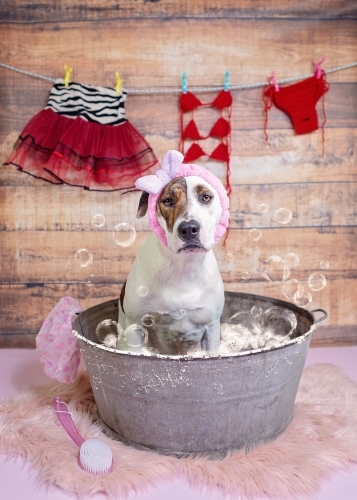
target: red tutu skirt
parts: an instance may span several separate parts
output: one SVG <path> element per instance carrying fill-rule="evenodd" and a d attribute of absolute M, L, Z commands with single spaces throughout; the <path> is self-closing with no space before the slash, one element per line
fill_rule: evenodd
<path fill-rule="evenodd" d="M 22 132 L 6 164 L 14 164 L 22 171 L 55 184 L 67 184 L 92 190 L 107 191 L 132 189 L 137 178 L 154 171 L 153 167 L 158 161 L 147 141 L 125 118 L 124 103 L 126 91 L 116 94 L 114 89 L 88 86 L 72 83 L 65 87 L 62 80 L 58 80 L 52 90 L 46 108 L 33 117 Z"/>

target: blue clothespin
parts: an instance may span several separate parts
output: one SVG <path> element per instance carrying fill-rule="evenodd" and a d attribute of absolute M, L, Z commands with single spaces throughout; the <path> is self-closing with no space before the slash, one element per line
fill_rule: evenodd
<path fill-rule="evenodd" d="M 182 73 L 181 81 L 182 83 L 182 93 L 186 94 L 187 92 L 187 76 L 185 71 L 184 73 Z"/>
<path fill-rule="evenodd" d="M 225 72 L 224 89 L 226 91 L 230 90 L 229 89 L 229 80 L 230 72 L 228 70 Z"/>

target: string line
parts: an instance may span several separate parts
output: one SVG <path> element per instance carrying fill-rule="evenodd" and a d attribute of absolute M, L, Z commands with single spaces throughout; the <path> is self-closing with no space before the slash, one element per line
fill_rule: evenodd
<path fill-rule="evenodd" d="M 128 91 L 129 94 L 170 94 L 175 93 L 177 94 L 182 92 L 182 88 L 148 88 L 146 89 L 134 88 Z M 19 73 L 55 83 L 56 79 L 25 70 L 20 69 L 0 62 L 0 66 Z M 269 84 L 268 80 L 256 83 L 236 85 L 229 85 L 229 90 L 243 90 L 263 87 Z M 189 90 L 196 92 L 214 92 L 225 89 L 223 85 L 219 86 L 202 86 L 190 87 Z M 305 79 L 311 77 L 314 73 L 304 75 L 291 77 L 276 81 L 279 85 Z M 357 62 L 351 63 L 324 70 L 326 74 L 336 72 L 357 66 Z"/>

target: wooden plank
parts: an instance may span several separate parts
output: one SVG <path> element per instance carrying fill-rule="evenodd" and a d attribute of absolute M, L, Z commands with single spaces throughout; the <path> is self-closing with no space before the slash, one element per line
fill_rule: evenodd
<path fill-rule="evenodd" d="M 34 284 L 30 287 L 25 285 L 0 285 L 0 303 L 2 310 L 2 318 L 0 334 L 7 335 L 37 333 L 46 317 L 60 299 L 65 296 L 71 296 L 77 299 L 84 309 L 118 297 L 120 293 L 121 284 L 98 284 L 94 285 L 82 284 Z M 356 280 L 346 280 L 342 279 L 329 282 L 323 291 L 313 293 L 312 300 L 306 309 L 311 310 L 318 308 L 326 310 L 329 316 L 321 326 L 355 326 L 357 321 L 355 303 Z M 280 287 L 276 283 L 262 282 L 246 282 L 240 281 L 226 287 L 227 289 L 244 293 L 251 293 L 286 300 Z"/>
<path fill-rule="evenodd" d="M 323 327 L 317 327 L 317 328 L 313 333 L 311 338 L 310 347 L 334 347 L 353 346 L 357 345 L 357 326 L 329 326 Z"/>
<path fill-rule="evenodd" d="M 1 25 L 2 35 L 2 61 L 26 70 L 31 70 L 50 77 L 62 77 L 64 63 L 74 68 L 72 80 L 109 86 L 114 85 L 114 71 L 120 70 L 126 88 L 176 87 L 181 85 L 181 73 L 186 70 L 188 77 L 188 86 L 203 85 L 221 85 L 227 68 L 231 71 L 231 83 L 252 83 L 266 80 L 274 68 L 278 78 L 305 75 L 311 72 L 310 59 L 318 60 L 324 54 L 328 54 L 326 69 L 355 61 L 355 23 L 351 20 L 308 21 L 304 20 L 283 21 L 279 23 L 275 20 L 264 20 L 214 19 L 207 21 L 196 19 L 163 21 L 154 19 L 130 20 L 99 22 L 71 23 L 48 23 L 45 30 L 42 24 L 20 25 L 5 24 Z M 331 74 L 328 79 L 332 82 L 356 82 L 357 72 L 355 68 Z M 27 82 L 30 78 L 21 76 L 22 80 Z M 295 58 L 292 64 L 291 53 Z M 145 36 L 137 35 L 145 32 Z"/>
<path fill-rule="evenodd" d="M 36 338 L 37 332 L 35 333 L 30 333 L 28 334 L 24 333 L 16 334 L 12 334 L 0 333 L 0 348 L 9 348 L 13 349 L 16 348 L 21 348 L 28 349 L 36 347 Z"/>
<path fill-rule="evenodd" d="M 2 319 L 0 329 L 0 334 L 4 335 L 13 334 L 17 335 L 21 333 L 30 334 L 37 333 L 46 317 L 61 298 L 65 296 L 71 296 L 76 298 L 84 309 L 108 300 L 113 299 L 120 295 L 121 284 L 113 285 L 106 285 L 104 284 L 93 286 L 86 284 L 40 284 L 31 286 L 21 285 L 0 285 L 0 304 L 2 311 Z"/>
<path fill-rule="evenodd" d="M 2 237 L 0 270 L 1 282 L 11 284 L 20 283 L 85 283 L 91 280 L 94 284 L 103 283 L 115 284 L 124 282 L 138 252 L 150 232 L 139 231 L 136 240 L 131 246 L 125 248 L 116 245 L 112 239 L 112 234 L 109 230 L 84 231 L 9 231 Z M 291 276 L 307 283 L 309 276 L 313 273 L 323 273 L 327 280 L 357 279 L 357 254 L 355 250 L 357 232 L 355 228 L 336 228 L 330 232 L 321 232 L 319 228 L 287 228 L 283 230 L 271 228 L 261 228 L 262 238 L 258 241 L 253 240 L 248 229 L 231 230 L 227 242 L 228 252 L 232 254 L 233 261 L 228 262 L 221 242 L 214 249 L 224 281 L 229 284 L 241 280 L 242 272 L 249 271 L 252 281 L 265 282 L 261 272 L 261 262 L 274 255 L 285 259 L 288 253 L 295 253 L 299 259 L 299 265 L 291 271 Z M 75 252 L 82 248 L 88 249 L 93 256 L 92 263 L 86 267 L 80 267 L 75 258 Z M 328 270 L 321 270 L 320 261 L 329 261 Z"/>
<path fill-rule="evenodd" d="M 302 18 L 307 19 L 316 18 L 323 19 L 346 18 L 357 18 L 355 1 L 347 1 L 342 3 L 338 0 L 302 0 L 298 2 L 294 0 L 275 0 L 268 3 L 264 0 L 241 0 L 237 2 L 233 0 L 218 3 L 216 0 L 198 0 L 194 2 L 180 0 L 142 1 L 132 0 L 85 0 L 80 0 L 74 3 L 70 0 L 61 1 L 49 0 L 41 4 L 35 0 L 4 0 L 0 7 L 0 22 L 9 23 L 35 23 L 72 21 L 81 22 L 89 20 L 103 21 L 107 20 L 131 18 L 162 18 L 166 20 L 174 18 L 206 18 L 210 19 L 223 18 L 229 19 L 236 18 L 254 19 L 259 18 Z"/>
<path fill-rule="evenodd" d="M 302 281 L 305 291 L 311 292 L 312 300 L 307 307 L 308 311 L 318 308 L 324 309 L 328 314 L 328 318 L 323 322 L 323 326 L 339 326 L 346 325 L 355 326 L 357 323 L 356 298 L 356 279 L 342 279 L 338 280 L 328 280 L 325 288 L 320 291 L 316 292 L 310 289 L 306 281 Z M 242 278 L 233 283 L 226 284 L 227 290 L 249 293 L 271 297 L 283 300 L 287 300 L 283 293 L 282 286 L 280 283 L 259 282 L 251 280 L 243 280 Z"/>
<path fill-rule="evenodd" d="M 0 81 L 0 134 L 7 134 L 14 131 L 20 133 L 29 120 L 45 106 L 51 87 L 50 83 L 35 85 L 34 81 L 29 79 L 26 95 L 19 94 L 18 88 L 26 77 L 0 68 L 0 74 L 4 77 Z M 179 94 L 149 96 L 129 95 L 126 105 L 126 115 L 132 124 L 145 136 L 159 136 L 167 141 L 179 137 L 178 102 Z M 263 133 L 265 117 L 262 96 L 262 88 L 240 91 L 232 91 L 233 101 L 231 124 L 233 136 L 233 154 L 239 154 L 235 147 L 234 136 L 244 131 L 257 130 L 261 131 L 261 141 L 263 149 L 265 140 Z M 357 126 L 357 83 L 333 83 L 325 97 L 325 110 L 327 119 L 324 130 Z M 295 136 L 290 118 L 283 112 L 274 107 L 268 113 L 268 133 L 270 141 L 274 145 L 274 131 L 288 129 L 292 136 Z M 201 133 L 207 135 L 219 113 L 211 109 L 203 109 L 195 113 L 195 119 Z M 320 127 L 323 122 L 322 111 L 322 100 L 317 105 Z M 210 102 L 215 94 L 205 94 L 201 99 L 205 102 Z M 321 130 L 309 135 L 319 137 L 321 142 Z"/>
<path fill-rule="evenodd" d="M 135 217 L 140 193 L 121 195 L 115 192 L 91 192 L 66 186 L 55 187 L 49 183 L 40 183 L 36 186 L 5 186 L 1 188 L 2 203 L 0 207 L 0 219 L 8 231 L 55 231 L 88 231 L 92 229 L 92 219 L 95 214 L 101 213 L 107 218 L 110 229 L 120 222 L 128 222 L 140 230 L 148 228 L 146 220 L 137 221 Z M 317 227 L 352 226 L 356 225 L 356 214 L 355 210 L 357 191 L 355 182 L 318 182 L 314 183 L 300 182 L 302 183 L 239 185 L 233 185 L 230 214 L 232 228 L 263 228 L 270 227 L 283 228 L 287 226 L 276 221 L 275 214 L 278 209 L 285 208 L 291 211 L 291 220 L 288 224 L 289 227 Z M 266 213 L 261 213 L 258 208 L 262 204 L 267 204 L 269 208 Z"/>
<path fill-rule="evenodd" d="M 315 182 L 325 181 L 330 182 L 357 181 L 357 172 L 355 167 L 356 159 L 357 129 L 349 128 L 325 129 L 325 153 L 322 158 L 321 131 L 311 134 L 297 136 L 290 130 L 282 130 L 270 131 L 269 136 L 270 147 L 265 141 L 262 130 L 234 130 L 232 135 L 231 182 L 236 185 L 247 184 L 295 183 L 304 181 Z M 13 166 L 5 166 L 0 169 L 0 186 L 37 186 L 48 185 L 47 183 L 20 172 Z M 150 134 L 146 136 L 160 161 L 169 149 L 177 149 L 179 145 L 178 138 L 166 138 L 164 128 L 159 135 Z M 18 136 L 17 132 L 0 134 L 0 165 L 6 161 Z M 221 162 L 206 161 L 202 159 L 195 162 L 208 168 L 223 180 L 225 176 L 225 164 Z M 53 190 L 62 188 L 54 185 Z M 115 200 L 121 195 L 115 195 Z"/>
<path fill-rule="evenodd" d="M 232 227 L 283 227 L 276 220 L 276 211 L 283 207 L 291 212 L 292 217 L 288 227 L 347 226 L 352 226 L 356 224 L 356 215 L 355 211 L 357 191 L 353 182 L 339 183 L 322 183 L 275 184 L 267 185 L 237 186 L 231 200 L 231 206 L 230 210 Z M 269 208 L 266 213 L 261 214 L 258 208 L 261 203 L 267 204 Z M 338 207 L 338 210 L 333 210 L 332 207 Z"/>

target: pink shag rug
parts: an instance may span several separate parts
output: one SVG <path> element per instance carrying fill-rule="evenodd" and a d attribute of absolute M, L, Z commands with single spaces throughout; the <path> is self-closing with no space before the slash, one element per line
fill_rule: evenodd
<path fill-rule="evenodd" d="M 309 497 L 318 490 L 320 480 L 329 476 L 332 472 L 344 469 L 352 462 L 357 462 L 357 384 L 350 380 L 340 368 L 326 364 L 318 364 L 304 370 L 297 397 L 293 418 L 286 431 L 273 442 L 259 446 L 249 453 L 235 452 L 220 461 L 214 461 L 204 458 L 175 458 L 135 449 L 106 437 L 92 421 L 97 412 L 87 374 L 81 372 L 74 384 L 66 385 L 56 382 L 44 387 L 28 389 L 11 400 L 3 401 L 0 406 L 0 453 L 16 457 L 20 456 L 31 463 L 41 482 L 50 482 L 65 491 L 80 495 L 89 495 L 101 492 L 112 498 L 125 499 L 134 492 L 147 489 L 163 481 L 184 476 L 192 486 L 198 488 L 218 488 L 234 497 L 240 495 L 252 499 L 257 495 L 266 495 L 280 499 L 294 498 L 298 495 Z M 59 396 L 68 403 L 79 432 L 84 438 L 97 437 L 108 443 L 113 452 L 114 467 L 111 473 L 95 476 L 78 467 L 78 448 L 69 438 L 59 423 L 53 409 L 52 398 Z"/>

